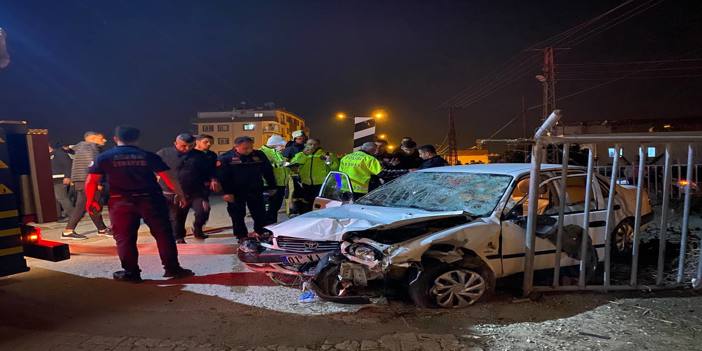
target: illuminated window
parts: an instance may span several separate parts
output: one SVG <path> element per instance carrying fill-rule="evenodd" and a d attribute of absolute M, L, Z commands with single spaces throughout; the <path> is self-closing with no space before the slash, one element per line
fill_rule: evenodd
<path fill-rule="evenodd" d="M 261 112 L 255 112 L 254 115 L 254 117 L 263 117 L 263 113 Z"/>
<path fill-rule="evenodd" d="M 214 130 L 214 125 L 201 125 L 201 132 L 213 132 Z"/>
<path fill-rule="evenodd" d="M 647 157 L 652 158 L 656 157 L 657 156 L 656 151 L 656 147 L 647 147 Z"/>
<path fill-rule="evenodd" d="M 217 127 L 217 131 L 220 132 L 228 132 L 230 130 L 230 126 L 228 125 L 218 125 Z"/>
<path fill-rule="evenodd" d="M 243 130 L 247 131 L 251 131 L 255 129 L 255 124 L 253 123 L 245 123 L 247 124 L 243 124 Z"/>
<path fill-rule="evenodd" d="M 608 156 L 611 158 L 613 158 L 615 154 L 615 148 L 608 148 Z M 623 148 L 620 148 L 619 157 L 623 156 Z"/>
<path fill-rule="evenodd" d="M 228 138 L 217 138 L 217 144 L 222 145 L 229 145 L 230 141 L 230 139 Z"/>

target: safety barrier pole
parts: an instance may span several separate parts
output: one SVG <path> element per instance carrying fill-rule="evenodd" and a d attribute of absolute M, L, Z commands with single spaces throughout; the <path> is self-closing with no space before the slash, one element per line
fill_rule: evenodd
<path fill-rule="evenodd" d="M 588 156 L 586 180 L 584 212 L 583 223 L 583 230 L 581 239 L 580 260 L 579 285 L 582 289 L 586 284 L 587 259 L 588 251 L 587 253 L 589 234 L 590 206 L 592 199 L 591 192 L 592 194 L 593 164 L 593 153 L 592 148 L 588 148 Z"/>
<path fill-rule="evenodd" d="M 559 209 L 557 229 L 556 250 L 553 278 L 553 286 L 558 287 L 560 283 L 560 268 L 562 248 L 563 225 L 566 201 L 566 188 L 568 172 L 569 150 L 571 144 L 565 143 L 563 146 L 563 153 L 562 166 L 561 181 L 559 185 Z"/>
<path fill-rule="evenodd" d="M 678 266 L 677 283 L 682 283 L 684 275 L 684 270 L 686 250 L 688 235 L 690 204 L 692 181 L 693 148 L 692 144 L 688 144 L 688 150 L 687 173 L 686 179 L 684 205 L 682 226 L 681 235 L 680 250 Z M 678 177 L 679 185 L 681 180 Z"/>
<path fill-rule="evenodd" d="M 527 225 L 525 239 L 525 251 L 526 251 L 524 271 L 523 292 L 525 296 L 529 295 L 533 289 L 534 263 L 536 239 L 535 233 L 537 216 L 537 210 L 539 179 L 541 166 L 542 144 L 542 137 L 545 136 L 558 121 L 561 115 L 560 110 L 554 110 L 551 114 L 537 131 L 534 138 L 535 142 L 532 148 L 531 165 L 529 184 Z"/>
<path fill-rule="evenodd" d="M 671 180 L 671 148 L 670 144 L 666 144 L 665 149 L 665 160 L 663 180 L 663 193 L 660 228 L 659 235 L 659 250 L 656 285 L 661 285 L 663 281 L 667 233 L 667 227 L 668 223 L 667 219 L 670 196 Z"/>
<path fill-rule="evenodd" d="M 643 186 L 642 175 L 643 177 L 644 157 L 644 145 L 639 145 L 639 164 L 635 211 L 635 218 L 633 239 L 632 262 L 630 286 L 637 286 L 638 267 L 639 248 L 642 205 Z"/>
<path fill-rule="evenodd" d="M 613 157 L 613 161 L 609 189 L 609 195 L 607 201 L 607 209 L 605 231 L 605 250 L 604 283 L 605 289 L 609 287 L 611 280 L 611 250 L 612 232 L 614 229 L 612 225 L 613 219 L 613 211 L 618 175 L 619 151 L 621 147 L 618 143 L 615 146 L 615 157 Z"/>

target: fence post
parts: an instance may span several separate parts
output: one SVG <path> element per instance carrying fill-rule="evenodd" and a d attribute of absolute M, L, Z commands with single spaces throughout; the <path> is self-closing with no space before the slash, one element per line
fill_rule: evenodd
<path fill-rule="evenodd" d="M 579 285 L 582 289 L 586 284 L 587 256 L 588 255 L 587 248 L 587 242 L 589 237 L 590 203 L 592 200 L 591 192 L 592 194 L 593 164 L 593 153 L 592 148 L 588 148 L 588 158 L 586 180 L 584 214 L 582 225 L 583 225 L 583 230 L 581 240 L 580 260 Z"/>
<path fill-rule="evenodd" d="M 678 268 L 677 283 L 682 283 L 684 277 L 685 259 L 688 234 L 690 203 L 692 180 L 693 149 L 692 144 L 688 144 L 688 150 L 687 173 L 686 177 L 687 185 L 685 185 L 685 192 L 683 216 L 681 235 L 680 250 Z M 681 179 L 679 177 L 678 182 L 680 183 Z"/>
<path fill-rule="evenodd" d="M 642 179 L 644 166 L 643 157 L 644 159 L 644 145 L 639 145 L 639 165 L 637 187 L 636 197 L 635 216 L 632 258 L 631 277 L 630 284 L 633 288 L 637 283 L 638 269 L 639 243 L 639 238 L 641 222 L 641 218 L 643 189 L 643 183 Z"/>
<path fill-rule="evenodd" d="M 609 287 L 611 279 L 611 248 L 612 232 L 617 225 L 613 223 L 613 210 L 618 174 L 618 167 L 620 144 L 615 144 L 615 156 L 613 159 L 609 190 L 609 195 L 607 201 L 607 209 L 605 231 L 605 260 L 604 283 L 605 289 Z"/>
<path fill-rule="evenodd" d="M 566 187 L 568 171 L 569 149 L 571 144 L 565 143 L 563 152 L 562 167 L 561 182 L 559 185 L 559 209 L 557 233 L 556 248 L 556 253 L 554 266 L 553 283 L 554 288 L 560 286 L 560 264 L 562 248 L 563 225 L 566 200 Z"/>
<path fill-rule="evenodd" d="M 663 188 L 661 218 L 659 236 L 659 250 L 656 285 L 661 285 L 663 282 L 663 275 L 665 260 L 665 256 L 667 236 L 667 220 L 670 196 L 671 182 L 671 159 L 670 144 L 666 144 L 665 149 L 665 160 L 663 174 Z"/>

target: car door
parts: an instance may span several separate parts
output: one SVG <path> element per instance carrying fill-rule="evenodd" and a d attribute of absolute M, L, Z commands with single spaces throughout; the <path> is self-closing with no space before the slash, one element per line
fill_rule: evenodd
<path fill-rule="evenodd" d="M 340 206 L 344 204 L 353 202 L 353 188 L 350 179 L 347 174 L 341 172 L 333 171 L 327 175 L 318 195 L 315 199 L 313 206 L 313 210 Z"/>
<path fill-rule="evenodd" d="M 534 267 L 538 269 L 545 269 L 554 267 L 556 246 L 559 204 L 559 196 L 561 177 L 557 176 L 541 182 L 538 208 Z M 519 182 L 512 193 L 513 207 L 505 206 L 506 214 L 503 214 L 501 250 L 505 275 L 522 272 L 524 264 L 526 228 L 526 209 L 528 205 L 525 200 L 519 201 L 527 195 L 528 187 L 520 186 Z M 581 173 L 568 175 L 566 182 L 566 187 L 564 215 L 564 231 L 561 260 L 561 266 L 577 265 L 580 261 L 572 257 L 579 257 L 584 215 L 586 183 L 586 175 Z M 604 232 L 606 212 L 599 182 L 593 177 L 590 200 L 589 235 L 600 259 L 604 256 Z M 524 177 L 520 182 L 528 183 L 528 177 Z M 521 215 L 515 214 L 515 211 L 521 211 Z"/>

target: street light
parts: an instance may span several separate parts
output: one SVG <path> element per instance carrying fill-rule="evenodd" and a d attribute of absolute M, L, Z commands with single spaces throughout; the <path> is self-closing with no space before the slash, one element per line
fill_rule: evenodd
<path fill-rule="evenodd" d="M 374 112 L 373 110 L 372 116 L 377 120 L 383 119 L 386 115 L 385 111 L 381 110 L 375 110 Z"/>
<path fill-rule="evenodd" d="M 336 118 L 339 120 L 343 120 L 347 117 L 345 113 L 341 112 L 340 112 L 336 114 Z"/>
<path fill-rule="evenodd" d="M 378 137 L 379 139 L 384 140 L 388 137 L 387 136 L 386 134 L 379 134 Z"/>

